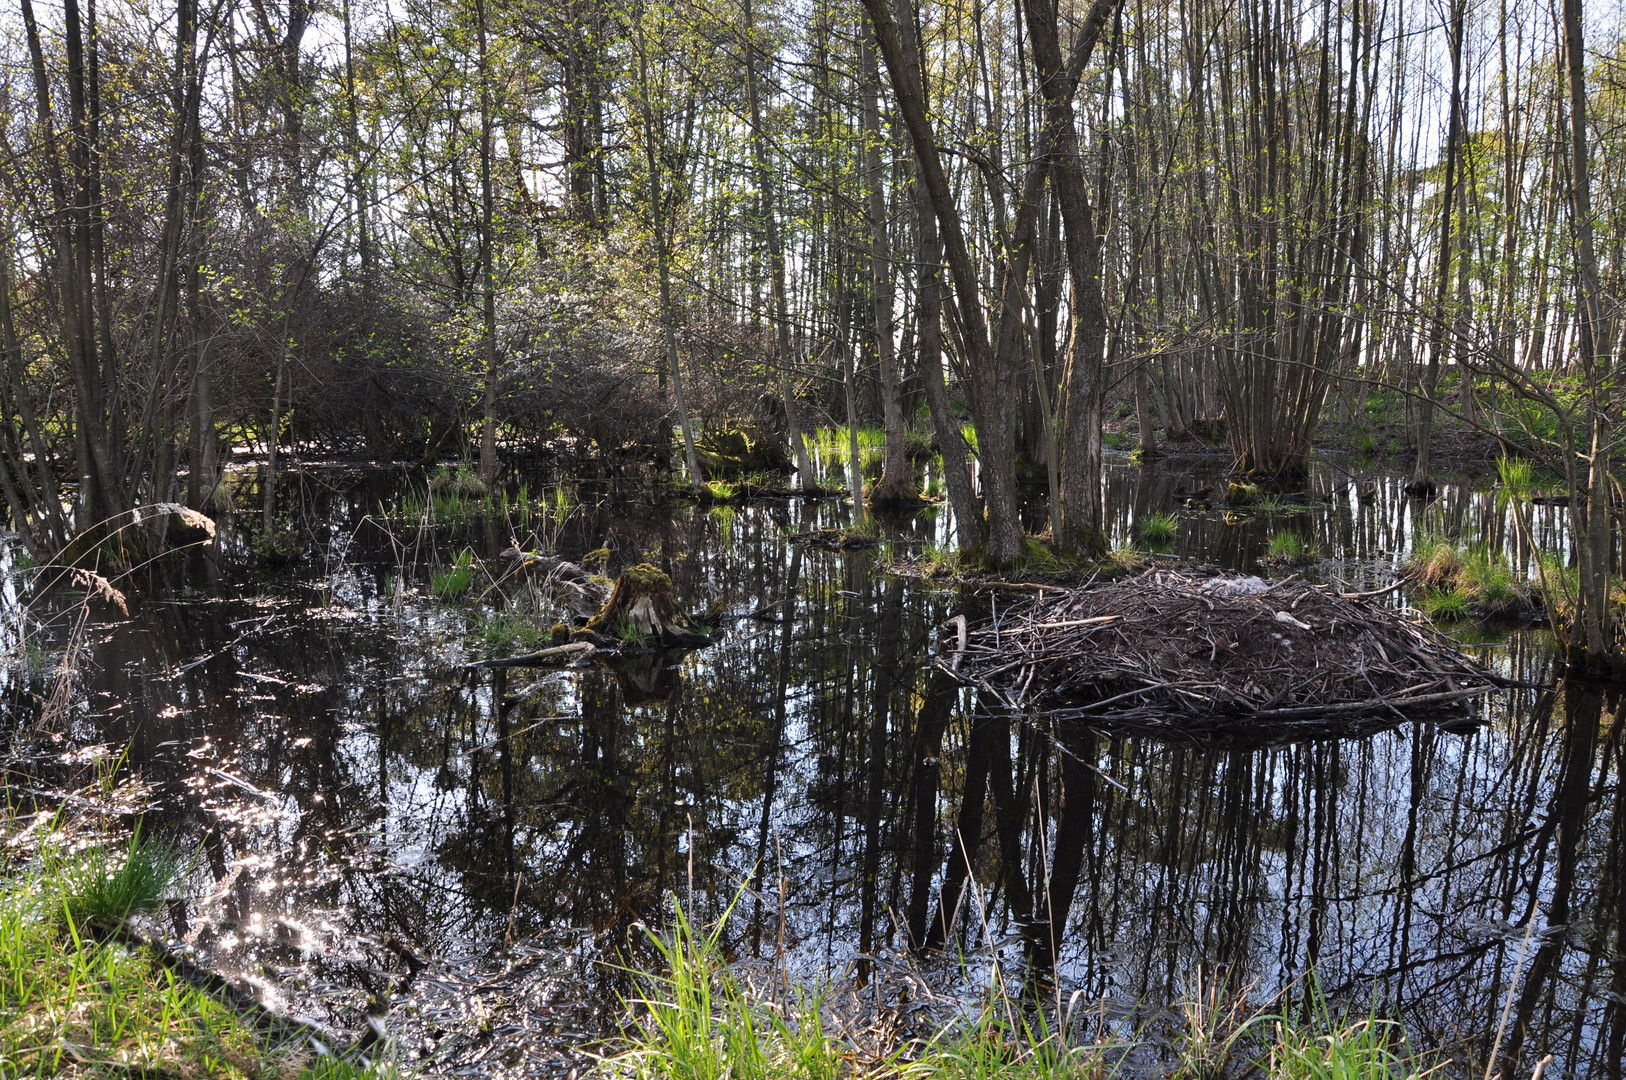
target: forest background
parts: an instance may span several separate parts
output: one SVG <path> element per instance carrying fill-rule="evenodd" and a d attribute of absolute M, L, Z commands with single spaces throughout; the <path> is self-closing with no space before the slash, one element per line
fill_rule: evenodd
<path fill-rule="evenodd" d="M 866 493 L 876 505 L 917 499 L 922 458 L 939 472 L 964 552 L 1006 566 L 1030 544 L 1017 515 L 1024 477 L 1048 485 L 1049 543 L 1066 555 L 1100 556 L 1103 415 L 1121 415 L 1147 457 L 1164 442 L 1224 441 L 1239 472 L 1286 484 L 1305 474 L 1320 430 L 1397 432 L 1417 494 L 1430 491 L 1442 416 L 1520 478 L 1523 460 L 1552 475 L 1572 508 L 1561 637 L 1578 658 L 1626 653 L 1617 550 L 1624 505 L 1615 464 L 1622 414 L 1613 365 L 1621 349 L 1623 75 L 1619 10 L 1572 0 L 1513 5 L 1504 0 L 1150 0 L 750 1 L 179 0 L 173 4 L 20 1 L 0 27 L 0 492 L 35 559 L 73 559 L 101 524 L 143 514 L 157 544 L 172 519 L 152 505 L 222 506 L 224 465 L 249 452 L 268 479 L 291 453 L 425 462 L 460 456 L 487 482 L 523 455 L 680 465 L 693 486 L 718 467 L 795 469 L 810 484 L 809 432 L 828 422 L 884 430 L 884 465 Z M 255 526 L 269 537 L 279 525 L 275 483 L 261 483 Z"/>

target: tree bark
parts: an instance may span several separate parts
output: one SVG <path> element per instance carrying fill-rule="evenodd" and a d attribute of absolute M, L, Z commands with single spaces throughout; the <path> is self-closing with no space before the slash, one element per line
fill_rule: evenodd
<path fill-rule="evenodd" d="M 1453 207 L 1457 192 L 1457 176 L 1462 140 L 1462 108 L 1461 77 L 1465 0 L 1454 0 L 1449 34 L 1452 74 L 1449 120 L 1438 236 L 1434 302 L 1427 361 L 1420 387 L 1421 397 L 1417 428 L 1417 449 L 1410 490 L 1422 494 L 1434 489 L 1430 474 L 1431 437 L 1437 387 L 1442 356 L 1447 347 L 1447 301 L 1453 257 Z"/>
<path fill-rule="evenodd" d="M 479 247 L 482 275 L 482 358 L 484 369 L 483 419 L 481 445 L 480 476 L 488 485 L 494 481 L 498 467 L 496 449 L 498 369 L 496 344 L 495 279 L 493 261 L 495 256 L 494 227 L 494 199 L 492 173 L 493 143 L 493 124 L 485 0 L 476 0 L 478 75 L 480 82 L 480 143 L 479 147 L 481 198 Z"/>
<path fill-rule="evenodd" d="M 1574 231 L 1579 310 L 1577 314 L 1581 366 L 1587 390 L 1588 454 L 1587 491 L 1583 499 L 1572 483 L 1572 506 L 1577 507 L 1575 531 L 1584 541 L 1576 546 L 1581 581 L 1576 630 L 1589 662 L 1620 653 L 1609 608 L 1609 578 L 1612 556 L 1612 497 L 1614 485 L 1610 467 L 1614 396 L 1611 384 L 1613 334 L 1601 290 L 1594 239 L 1584 45 L 1581 0 L 1564 0 L 1563 23 L 1570 98 L 1571 206 Z"/>
<path fill-rule="evenodd" d="M 800 423 L 800 413 L 790 375 L 792 356 L 784 248 L 777 216 L 777 192 L 761 109 L 758 70 L 758 47 L 752 1 L 744 0 L 743 13 L 745 22 L 747 93 L 752 129 L 752 150 L 757 179 L 761 218 L 768 254 L 774 312 L 774 326 L 779 388 L 785 411 L 787 432 L 797 467 L 799 484 L 804 491 L 817 490 L 818 482 Z"/>
<path fill-rule="evenodd" d="M 894 340 L 893 309 L 893 284 L 883 179 L 882 144 L 877 97 L 880 87 L 872 34 L 861 31 L 859 38 L 861 72 L 864 84 L 861 94 L 861 119 L 865 181 L 865 208 L 870 244 L 871 295 L 874 317 L 874 331 L 880 378 L 885 447 L 882 477 L 873 490 L 871 501 L 877 504 L 908 502 L 918 500 L 917 486 L 907 454 L 907 423 L 902 410 L 900 378 Z"/>
<path fill-rule="evenodd" d="M 1101 282 L 1100 240 L 1096 232 L 1079 148 L 1072 100 L 1078 77 L 1065 70 L 1059 45 L 1056 0 L 1030 0 L 1027 10 L 1030 39 L 1047 111 L 1046 129 L 1054 133 L 1049 145 L 1052 181 L 1062 212 L 1071 285 L 1070 296 L 1071 335 L 1062 379 L 1061 468 L 1061 531 L 1055 541 L 1064 552 L 1091 557 L 1104 555 L 1108 546 L 1101 525 L 1100 489 L 1102 366 L 1107 328 Z M 1104 26 L 1116 1 L 1103 6 L 1096 26 Z"/>

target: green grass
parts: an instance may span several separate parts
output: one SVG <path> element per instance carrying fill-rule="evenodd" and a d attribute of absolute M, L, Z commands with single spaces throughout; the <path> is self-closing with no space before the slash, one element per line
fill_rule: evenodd
<path fill-rule="evenodd" d="M 743 987 L 723 955 L 718 940 L 727 915 L 709 933 L 693 925 L 681 905 L 676 904 L 672 928 L 665 934 L 648 933 L 665 969 L 659 973 L 637 971 L 638 994 L 627 1002 L 638 1017 L 623 1034 L 624 1047 L 604 1060 L 607 1074 L 629 1080 L 767 1080 L 833 1080 L 842 1074 L 840 1049 L 825 1032 L 816 999 L 800 995 L 788 1007 L 775 1008 Z"/>
<path fill-rule="evenodd" d="M 1358 1017 L 1345 1012 L 1335 1013 L 1312 981 L 1308 1004 L 1309 1018 L 1301 1023 L 1278 1018 L 1264 1063 L 1266 1076 L 1274 1080 L 1417 1080 L 1433 1070 L 1409 1046 L 1400 1023 L 1378 1017 L 1375 1008 Z"/>
<path fill-rule="evenodd" d="M 1423 591 L 1423 610 L 1431 620 L 1448 622 L 1463 621 L 1473 617 L 1467 594 L 1430 588 Z"/>
<path fill-rule="evenodd" d="M 497 612 L 484 615 L 477 623 L 477 630 L 480 640 L 487 650 L 496 655 L 506 655 L 518 649 L 531 650 L 538 647 L 547 631 L 533 618 L 517 612 Z"/>
<path fill-rule="evenodd" d="M 46 838 L 44 854 L 0 878 L 0 1078 L 158 1075 L 185 1080 L 221 1077 L 243 1080 L 327 1080 L 376 1075 L 350 1063 L 319 1062 L 307 1052 L 271 1048 L 257 1026 L 208 993 L 181 979 L 150 952 L 111 934 L 133 912 L 154 910 L 174 892 L 186 868 L 175 848 L 141 838 L 61 854 L 73 838 L 61 827 Z M 13 840 L 20 832 L 10 821 L 0 823 L 0 833 Z"/>
<path fill-rule="evenodd" d="M 733 499 L 740 493 L 740 485 L 730 481 L 715 479 L 705 482 L 705 487 L 711 498 L 721 501 L 728 501 Z"/>
<path fill-rule="evenodd" d="M 474 556 L 471 550 L 466 549 L 456 555 L 449 566 L 431 571 L 431 592 L 439 598 L 449 600 L 458 598 L 466 592 L 472 583 L 473 579 Z"/>
<path fill-rule="evenodd" d="M 848 428 L 844 425 L 817 428 L 808 439 L 810 450 L 815 449 L 826 460 L 832 462 L 845 462 L 849 454 L 850 446 Z M 873 460 L 878 461 L 884 452 L 885 434 L 881 428 L 860 426 L 857 432 L 857 440 L 862 461 L 868 463 Z"/>
<path fill-rule="evenodd" d="M 1502 553 L 1481 544 L 1460 544 L 1441 538 L 1429 538 L 1420 542 L 1403 565 L 1403 571 L 1423 589 L 1423 609 L 1432 618 L 1439 620 L 1485 619 L 1512 616 L 1527 610 L 1533 605 L 1533 591 L 1527 583 L 1517 578 Z"/>
<path fill-rule="evenodd" d="M 441 466 L 431 473 L 428 480 L 428 491 L 434 495 L 452 495 L 467 499 L 483 499 L 488 493 L 488 486 L 479 476 L 472 462 L 463 462 L 454 470 Z"/>
<path fill-rule="evenodd" d="M 179 852 L 168 844 L 142 839 L 138 828 L 124 849 L 97 846 L 69 858 L 53 860 L 52 870 L 60 890 L 60 910 L 53 909 L 52 915 L 61 925 L 108 930 L 118 927 L 130 914 L 155 910 L 168 898 L 187 868 Z"/>
<path fill-rule="evenodd" d="M 625 619 L 618 619 L 613 628 L 613 633 L 616 638 L 629 644 L 641 647 L 647 644 L 648 636 L 644 627 L 632 621 Z"/>
<path fill-rule="evenodd" d="M 960 569 L 959 549 L 955 546 L 929 543 L 924 547 L 922 554 L 928 574 L 934 576 L 942 575 L 949 576 L 956 575 Z"/>
<path fill-rule="evenodd" d="M 710 931 L 695 926 L 676 902 L 672 927 L 664 934 L 649 933 L 662 970 L 633 972 L 639 992 L 627 1003 L 637 1018 L 623 1031 L 621 1047 L 604 1060 L 608 1075 L 629 1080 L 826 1080 L 857 1076 L 920 1080 L 1054 1080 L 1107 1076 L 1104 1047 L 1072 1044 L 1051 1030 L 1042 1010 L 1031 1010 L 1009 997 L 998 980 L 978 1006 L 949 1022 L 925 1043 L 905 1044 L 872 1035 L 863 1043 L 837 1035 L 830 1005 L 819 993 L 792 986 L 767 993 L 741 982 L 718 944 L 727 914 Z"/>
<path fill-rule="evenodd" d="M 1162 513 L 1154 513 L 1146 516 L 1137 523 L 1136 532 L 1140 539 L 1152 544 L 1166 545 L 1174 541 L 1178 532 L 1178 521 L 1173 515 Z"/>
<path fill-rule="evenodd" d="M 867 1022 L 844 1023 L 833 997 L 781 982 L 773 975 L 746 982 L 730 964 L 720 943 L 729 912 L 711 929 L 696 926 L 677 902 L 666 932 L 647 931 L 657 969 L 628 969 L 637 990 L 625 1001 L 630 1017 L 604 1061 L 604 1073 L 619 1080 L 1000 1080 L 1108 1080 L 1131 1043 L 1082 1041 L 1055 1020 L 1061 1003 L 1014 991 L 999 969 L 992 972 L 980 994 L 925 1037 L 905 1040 Z M 1175 1056 L 1174 1080 L 1205 1080 L 1256 1073 L 1270 1080 L 1421 1080 L 1434 1062 L 1412 1050 L 1399 1023 L 1381 1018 L 1373 1008 L 1359 1015 L 1333 1009 L 1311 979 L 1302 1011 L 1269 1012 L 1252 1008 L 1245 997 L 1228 997 L 1220 985 L 1202 986 L 1175 1010 L 1185 1021 L 1171 1048 Z"/>
<path fill-rule="evenodd" d="M 1269 542 L 1265 557 L 1266 561 L 1284 565 L 1294 565 L 1312 560 L 1315 556 L 1315 547 L 1314 543 L 1291 531 L 1282 531 L 1274 534 Z"/>

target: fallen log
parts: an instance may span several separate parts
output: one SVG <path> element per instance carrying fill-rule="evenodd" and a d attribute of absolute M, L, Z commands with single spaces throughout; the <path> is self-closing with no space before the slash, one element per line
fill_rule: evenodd
<path fill-rule="evenodd" d="M 525 655 L 484 660 L 470 663 L 465 667 L 472 669 L 505 668 L 543 666 L 554 664 L 565 664 L 591 656 L 600 648 L 591 641 L 577 641 L 546 648 Z"/>

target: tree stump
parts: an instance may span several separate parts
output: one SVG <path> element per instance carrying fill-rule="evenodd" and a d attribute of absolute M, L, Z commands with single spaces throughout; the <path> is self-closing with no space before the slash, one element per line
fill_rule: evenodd
<path fill-rule="evenodd" d="M 711 643 L 709 638 L 692 630 L 688 619 L 677 607 L 673 598 L 671 579 L 654 565 L 643 563 L 624 570 L 618 578 L 608 599 L 603 606 L 587 623 L 584 629 L 595 636 L 617 639 L 622 643 L 655 647 L 691 647 Z"/>

